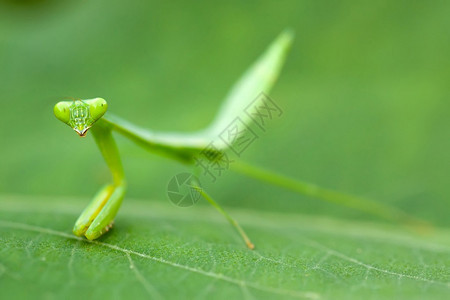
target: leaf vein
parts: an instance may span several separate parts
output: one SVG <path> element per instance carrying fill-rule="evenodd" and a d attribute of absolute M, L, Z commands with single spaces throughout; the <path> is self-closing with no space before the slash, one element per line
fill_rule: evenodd
<path fill-rule="evenodd" d="M 0 226 L 5 227 L 40 233 L 62 237 L 69 239 L 81 241 L 109 248 L 129 255 L 133 255 L 165 264 L 170 266 L 188 271 L 237 285 L 239 287 L 243 285 L 254 289 L 270 293 L 290 296 L 298 298 L 315 299 L 319 299 L 320 295 L 315 292 L 308 292 L 263 286 L 256 283 L 241 280 L 230 277 L 220 273 L 214 273 L 210 271 L 206 271 L 193 267 L 169 261 L 163 258 L 153 256 L 127 249 L 115 245 L 97 241 L 91 241 L 63 232 L 43 227 L 22 223 L 0 220 Z"/>
<path fill-rule="evenodd" d="M 444 286 L 450 287 L 450 282 L 444 283 L 446 282 L 437 281 L 430 279 L 421 277 L 416 275 L 412 275 L 400 273 L 380 268 L 363 262 L 349 256 L 336 250 L 330 248 L 313 240 L 304 238 L 307 242 L 308 245 L 326 252 L 328 254 L 338 257 L 347 261 L 364 267 L 369 270 L 373 270 L 382 273 L 398 277 L 399 279 L 403 278 L 407 278 L 411 279 Z"/>

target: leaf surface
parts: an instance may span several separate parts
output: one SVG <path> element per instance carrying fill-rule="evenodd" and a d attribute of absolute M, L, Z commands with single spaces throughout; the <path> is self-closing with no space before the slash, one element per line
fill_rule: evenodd
<path fill-rule="evenodd" d="M 52 198 L 1 196 L 0 202 L 0 297 L 20 298 L 31 295 L 41 298 L 106 298 L 129 297 L 161 299 L 171 298 L 224 299 L 236 298 L 253 299 L 378 299 L 382 298 L 409 299 L 444 299 L 449 293 L 449 260 L 450 244 L 448 232 L 437 229 L 432 236 L 417 236 L 389 225 L 355 222 L 295 214 L 277 214 L 238 210 L 230 211 L 247 230 L 257 246 L 255 251 L 247 250 L 231 227 L 211 208 L 198 205 L 189 209 L 181 209 L 169 205 L 127 199 L 112 231 L 97 241 L 91 242 L 71 235 L 71 226 L 81 207 L 76 199 L 60 199 L 57 205 Z"/>

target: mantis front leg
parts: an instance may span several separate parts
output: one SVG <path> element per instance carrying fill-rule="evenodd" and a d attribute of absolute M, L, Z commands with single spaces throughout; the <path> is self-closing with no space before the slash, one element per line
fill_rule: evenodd
<path fill-rule="evenodd" d="M 78 236 L 84 236 L 90 240 L 98 238 L 111 228 L 115 216 L 121 204 L 126 191 L 126 186 L 123 169 L 119 153 L 109 125 L 100 120 L 91 130 L 98 146 L 112 174 L 113 182 L 100 190 L 95 196 L 91 202 L 82 213 L 76 222 L 73 229 L 74 234 Z"/>

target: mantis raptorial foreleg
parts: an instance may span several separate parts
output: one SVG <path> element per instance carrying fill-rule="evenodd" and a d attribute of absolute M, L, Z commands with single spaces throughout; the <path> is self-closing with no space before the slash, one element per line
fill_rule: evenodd
<path fill-rule="evenodd" d="M 80 236 L 84 236 L 90 240 L 96 239 L 109 230 L 121 204 L 126 191 L 126 186 L 122 164 L 116 144 L 112 134 L 111 126 L 101 121 L 92 128 L 92 132 L 96 142 L 112 174 L 113 183 L 102 188 L 82 213 L 76 222 L 73 230 L 76 235 Z"/>

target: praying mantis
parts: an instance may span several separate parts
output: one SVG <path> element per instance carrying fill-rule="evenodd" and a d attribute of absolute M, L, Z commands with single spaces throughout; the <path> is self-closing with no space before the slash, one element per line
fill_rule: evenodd
<path fill-rule="evenodd" d="M 196 132 L 188 133 L 160 133 L 141 128 L 108 112 L 108 103 L 103 98 L 97 98 L 84 100 L 62 101 L 54 105 L 54 114 L 59 120 L 68 125 L 81 137 L 85 137 L 89 129 L 112 175 L 112 182 L 101 188 L 78 218 L 73 228 L 73 233 L 78 236 L 83 236 L 90 240 L 97 239 L 109 230 L 125 195 L 127 186 L 119 152 L 112 133 L 117 132 L 149 151 L 184 163 L 193 165 L 198 154 L 214 140 L 231 120 L 261 93 L 269 93 L 277 78 L 285 61 L 288 52 L 293 40 L 293 33 L 286 29 L 277 37 L 263 54 L 247 71 L 231 90 L 217 116 L 207 128 Z M 416 222 L 414 218 L 394 208 L 379 203 L 329 190 L 244 164 L 236 164 L 233 170 L 262 181 L 303 194 L 344 205 L 393 220 L 404 222 Z M 237 230 L 245 242 L 248 248 L 253 249 L 254 245 L 239 224 L 215 201 L 201 188 L 194 182 L 193 187 L 222 214 Z M 227 150 L 231 146 L 225 143 L 219 143 L 214 149 L 219 155 Z M 243 118 L 242 122 L 247 123 L 252 120 Z M 211 159 L 218 156 L 214 154 Z"/>

